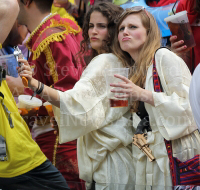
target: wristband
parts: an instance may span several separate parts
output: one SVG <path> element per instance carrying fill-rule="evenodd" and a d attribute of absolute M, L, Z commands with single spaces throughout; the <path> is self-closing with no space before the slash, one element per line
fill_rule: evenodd
<path fill-rule="evenodd" d="M 44 84 L 42 82 L 41 85 L 39 89 L 39 91 L 37 88 L 36 93 L 37 95 L 38 93 L 38 95 L 42 92 L 44 88 Z"/>
<path fill-rule="evenodd" d="M 2 49 L 2 44 L 0 42 L 0 49 Z"/>

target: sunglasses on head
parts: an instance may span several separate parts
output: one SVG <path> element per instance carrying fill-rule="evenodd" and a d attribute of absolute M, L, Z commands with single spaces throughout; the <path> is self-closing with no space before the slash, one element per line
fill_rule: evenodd
<path fill-rule="evenodd" d="M 122 17 L 128 12 L 136 12 L 137 13 L 141 11 L 144 11 L 148 17 L 150 19 L 149 15 L 145 8 L 142 6 L 136 6 L 129 8 L 125 9 L 121 15 L 119 16 Z"/>

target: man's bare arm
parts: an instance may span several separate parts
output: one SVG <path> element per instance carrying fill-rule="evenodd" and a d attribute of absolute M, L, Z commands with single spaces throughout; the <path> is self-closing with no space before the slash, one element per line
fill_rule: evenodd
<path fill-rule="evenodd" d="M 13 25 L 17 18 L 19 11 L 19 6 L 17 0 L 0 0 L 0 43 L 2 44 L 4 42 L 13 26 Z"/>

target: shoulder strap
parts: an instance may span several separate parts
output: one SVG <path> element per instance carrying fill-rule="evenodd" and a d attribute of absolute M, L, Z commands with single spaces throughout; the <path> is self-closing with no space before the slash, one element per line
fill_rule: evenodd
<path fill-rule="evenodd" d="M 156 52 L 160 49 L 164 48 L 170 50 L 171 51 L 168 47 L 164 47 L 162 46 L 156 50 L 154 54 L 154 61 L 155 59 Z"/>
<path fill-rule="evenodd" d="M 0 90 L 0 104 L 2 104 L 2 106 L 7 115 L 8 123 L 9 121 L 10 128 L 14 128 L 14 126 L 11 115 L 12 114 L 9 110 L 4 103 L 4 95 Z"/>
<path fill-rule="evenodd" d="M 166 141 L 168 140 L 164 139 L 166 148 L 168 155 L 168 156 L 170 163 L 170 169 L 172 180 L 173 185 L 177 185 L 176 184 L 177 179 L 175 174 L 176 173 L 175 168 L 175 163 L 173 157 L 172 145 L 171 141 Z M 151 75 L 153 75 L 154 91 L 157 92 L 164 92 L 160 81 L 156 67 L 155 55 L 158 50 L 162 48 L 162 47 L 158 49 L 157 49 L 154 55 L 153 64 L 153 72 L 152 70 L 153 74 Z"/>
<path fill-rule="evenodd" d="M 169 48 L 165 47 L 161 47 L 157 49 L 154 55 L 153 62 L 153 72 L 152 76 L 153 76 L 154 87 L 154 91 L 157 92 L 163 92 L 163 89 L 160 81 L 156 67 L 156 63 L 155 59 L 156 53 L 159 49 L 165 48 L 171 51 Z"/>

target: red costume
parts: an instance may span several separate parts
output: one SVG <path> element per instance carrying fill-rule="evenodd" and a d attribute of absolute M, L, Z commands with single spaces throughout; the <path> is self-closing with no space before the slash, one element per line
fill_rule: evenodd
<path fill-rule="evenodd" d="M 62 18 L 57 14 L 55 14 L 50 16 L 37 27 L 32 33 L 26 44 L 29 49 L 32 53 L 28 61 L 33 68 L 34 66 L 34 78 L 49 86 L 61 91 L 65 91 L 71 89 L 79 79 L 83 70 L 84 62 L 76 56 L 80 48 L 80 42 L 82 39 L 82 35 L 80 27 L 70 18 Z M 84 189 L 84 185 L 77 185 L 76 182 L 80 183 L 78 168 L 76 148 L 76 140 L 68 143 L 60 144 L 58 142 L 58 137 L 50 128 L 50 130 L 38 135 L 35 139 L 41 149 L 52 163 L 55 165 L 65 178 L 71 190 Z M 40 127 L 40 131 L 42 131 L 45 125 L 49 125 L 50 121 L 45 107 L 41 107 L 38 113 L 38 117 L 35 123 Z M 29 94 L 33 93 L 29 88 L 25 90 Z"/>
<path fill-rule="evenodd" d="M 152 1 L 147 1 L 148 6 L 153 7 L 159 7 L 168 5 L 176 2 L 176 0 L 156 0 Z"/>
<path fill-rule="evenodd" d="M 190 70 L 193 74 L 193 72 L 196 67 L 200 62 L 200 39 L 199 35 L 200 29 L 200 17 L 199 15 L 194 9 L 196 5 L 196 0 L 180 0 L 180 1 L 177 8 L 176 12 L 180 12 L 185 10 L 188 12 L 188 16 L 189 20 L 192 30 L 196 44 L 196 46 L 190 52 L 190 63 L 187 63 Z"/>

